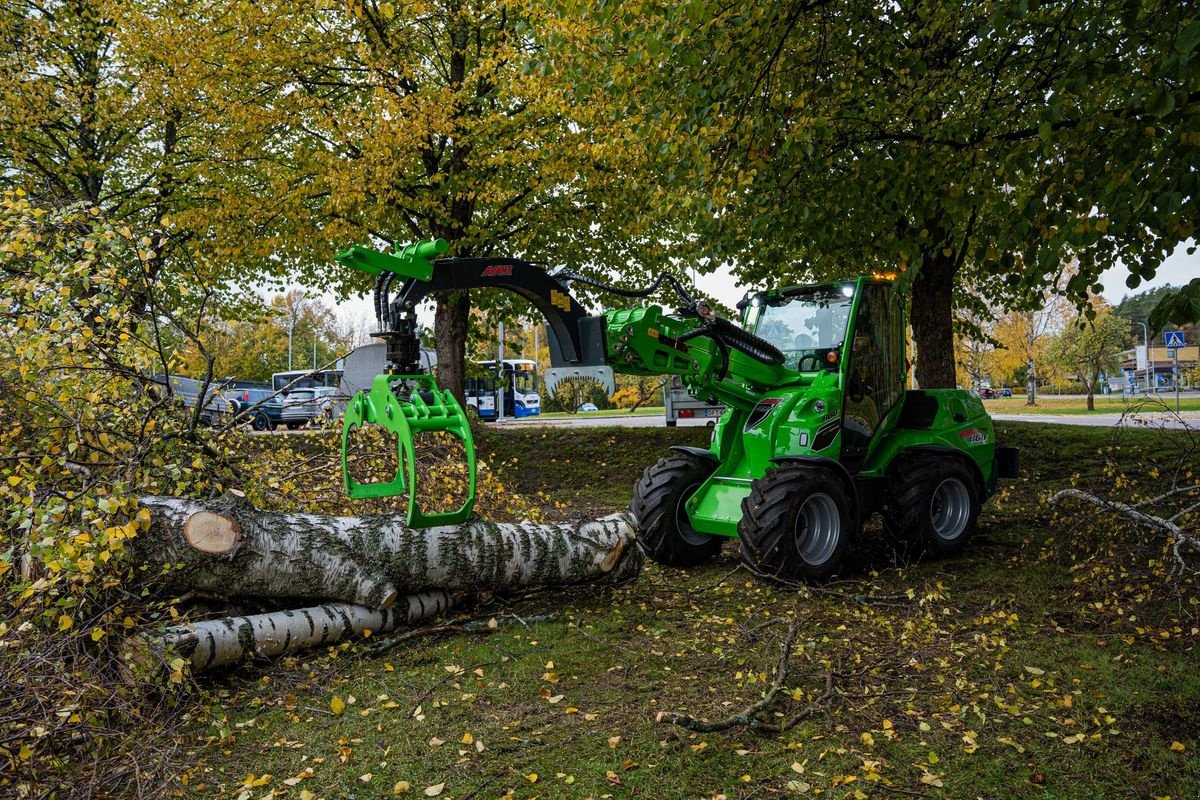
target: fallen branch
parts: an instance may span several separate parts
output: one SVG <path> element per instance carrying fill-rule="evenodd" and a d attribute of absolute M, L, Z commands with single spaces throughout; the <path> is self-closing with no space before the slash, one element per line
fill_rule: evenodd
<path fill-rule="evenodd" d="M 1065 499 L 1074 498 L 1127 518 L 1142 527 L 1159 531 L 1168 535 L 1173 541 L 1171 548 L 1174 564 L 1171 574 L 1178 575 L 1188 567 L 1183 554 L 1184 547 L 1200 552 L 1200 538 L 1188 533 L 1174 521 L 1182 516 L 1183 512 L 1170 518 L 1163 518 L 1139 510 L 1181 492 L 1175 490 L 1135 505 L 1109 500 L 1081 490 L 1072 488 L 1062 490 L 1051 496 L 1047 502 L 1052 505 L 1057 505 Z M 1197 488 L 1188 486 L 1187 491 Z"/>
<path fill-rule="evenodd" d="M 739 712 L 720 720 L 710 721 L 677 712 L 660 712 L 655 719 L 660 723 L 676 725 L 695 732 L 707 733 L 742 727 L 766 733 L 782 733 L 824 708 L 833 694 L 833 675 L 831 671 L 824 672 L 825 690 L 821 695 L 799 712 L 779 723 L 765 721 L 759 717 L 771 709 L 786 683 L 789 672 L 788 666 L 799 628 L 794 621 L 789 621 L 788 632 L 782 647 L 773 683 L 761 699 Z"/>

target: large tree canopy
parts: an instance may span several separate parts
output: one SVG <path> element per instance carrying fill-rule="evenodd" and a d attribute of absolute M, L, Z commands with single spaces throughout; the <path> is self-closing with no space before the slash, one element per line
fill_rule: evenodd
<path fill-rule="evenodd" d="M 414 4 L 373 3 L 329 4 L 276 0 L 263 4 L 240 4 L 225 20 L 224 49 L 212 55 L 222 80 L 214 82 L 210 122 L 222 132 L 213 142 L 223 174 L 215 179 L 205 214 L 231 233 L 230 257 L 258 259 L 267 271 L 282 265 L 298 270 L 308 284 L 348 291 L 367 289 L 365 277 L 331 263 L 332 255 L 350 245 L 441 237 L 450 241 L 452 256 L 510 255 L 571 266 L 623 267 L 631 250 L 644 244 L 655 231 L 622 226 L 619 213 L 605 209 L 605 193 L 637 169 L 638 148 L 610 146 L 630 134 L 630 126 L 612 120 L 599 106 L 577 101 L 551 60 L 533 61 L 548 38 L 575 36 L 571 23 L 555 19 L 536 4 L 447 0 Z M 435 324 L 440 383 L 461 396 L 463 355 L 471 298 L 463 291 L 439 298 Z M 603 135 L 596 135 L 596 118 L 606 123 Z"/>
<path fill-rule="evenodd" d="M 1198 227 L 1196 132 L 1200 127 L 1200 20 L 1181 3 L 1089 1 L 1067 4 L 943 2 L 925 3 L 796 2 L 739 6 L 700 1 L 675 5 L 628 2 L 602 10 L 582 70 L 631 110 L 651 109 L 642 129 L 686 211 L 699 223 L 708 255 L 734 262 L 745 281 L 780 283 L 803 277 L 899 269 L 911 294 L 919 379 L 924 386 L 954 386 L 953 307 L 979 307 L 979 299 L 1012 307 L 1056 284 L 1071 259 L 1079 265 L 1064 285 L 1081 302 L 1104 269 L 1120 260 L 1130 268 L 1133 287 Z"/>

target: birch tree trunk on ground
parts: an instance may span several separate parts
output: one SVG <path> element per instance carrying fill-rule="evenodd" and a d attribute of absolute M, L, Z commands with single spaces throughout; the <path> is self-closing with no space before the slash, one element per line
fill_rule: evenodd
<path fill-rule="evenodd" d="M 341 603 L 299 609 L 205 621 L 170 628 L 154 642 L 159 648 L 170 646 L 197 671 L 232 664 L 252 656 L 262 658 L 276 656 L 302 649 L 334 644 L 353 635 L 386 633 L 401 625 L 411 624 L 442 613 L 453 607 L 456 598 L 447 592 L 433 591 L 405 597 L 385 610 L 371 609 L 360 605 Z"/>
<path fill-rule="evenodd" d="M 211 502 L 168 497 L 143 497 L 140 502 L 151 512 L 151 529 L 133 541 L 135 556 L 153 571 L 155 588 L 166 593 L 197 591 L 228 597 L 302 598 L 344 602 L 385 610 L 399 597 L 429 591 L 498 591 L 583 583 L 619 584 L 637 577 L 643 562 L 629 519 L 622 514 L 571 524 L 495 523 L 473 520 L 461 525 L 415 530 L 405 526 L 403 514 L 344 517 L 276 512 L 255 508 L 240 494 L 231 492 Z"/>

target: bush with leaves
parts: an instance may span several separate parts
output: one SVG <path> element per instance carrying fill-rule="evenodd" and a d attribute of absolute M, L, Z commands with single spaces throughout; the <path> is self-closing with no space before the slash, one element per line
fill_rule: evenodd
<path fill-rule="evenodd" d="M 136 499 L 146 493 L 205 495 L 217 489 L 230 472 L 219 435 L 197 427 L 197 413 L 182 407 L 152 377 L 172 369 L 169 343 L 187 340 L 187 326 L 176 324 L 197 303 L 212 302 L 214 292 L 168 290 L 155 280 L 147 262 L 156 256 L 143 237 L 88 207 L 43 208 L 18 191 L 0 195 L 0 586 L 5 598 L 0 630 L 0 795 L 53 791 L 86 795 L 96 786 L 120 795 L 124 786 L 156 784 L 139 770 L 171 770 L 170 759 L 140 759 L 171 726 L 166 684 L 183 682 L 182 661 L 170 669 L 131 647 L 129 633 L 172 616 L 168 607 L 150 603 L 131 590 L 137 560 L 129 557 L 130 543 L 151 521 Z"/>

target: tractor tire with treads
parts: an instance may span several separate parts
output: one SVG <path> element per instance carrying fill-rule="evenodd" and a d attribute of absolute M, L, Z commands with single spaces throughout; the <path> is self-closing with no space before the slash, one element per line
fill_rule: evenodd
<path fill-rule="evenodd" d="M 643 551 L 653 560 L 664 565 L 681 567 L 696 566 L 709 560 L 719 552 L 724 537 L 701 534 L 693 530 L 686 512 L 685 503 L 715 469 L 717 463 L 692 453 L 674 452 L 646 469 L 635 487 L 630 509 L 637 521 L 636 538 Z"/>
<path fill-rule="evenodd" d="M 738 527 L 742 560 L 750 570 L 759 576 L 782 581 L 823 580 L 838 570 L 852 535 L 855 516 L 851 500 L 840 477 L 824 467 L 806 464 L 782 464 L 753 482 L 750 493 L 742 502 L 742 517 Z"/>
<path fill-rule="evenodd" d="M 953 556 L 961 552 L 975 533 L 982 500 L 982 493 L 977 477 L 969 467 L 957 458 L 920 456 L 904 459 L 897 464 L 889 481 L 889 497 L 883 521 L 889 533 L 907 542 L 918 550 L 937 557 Z"/>

